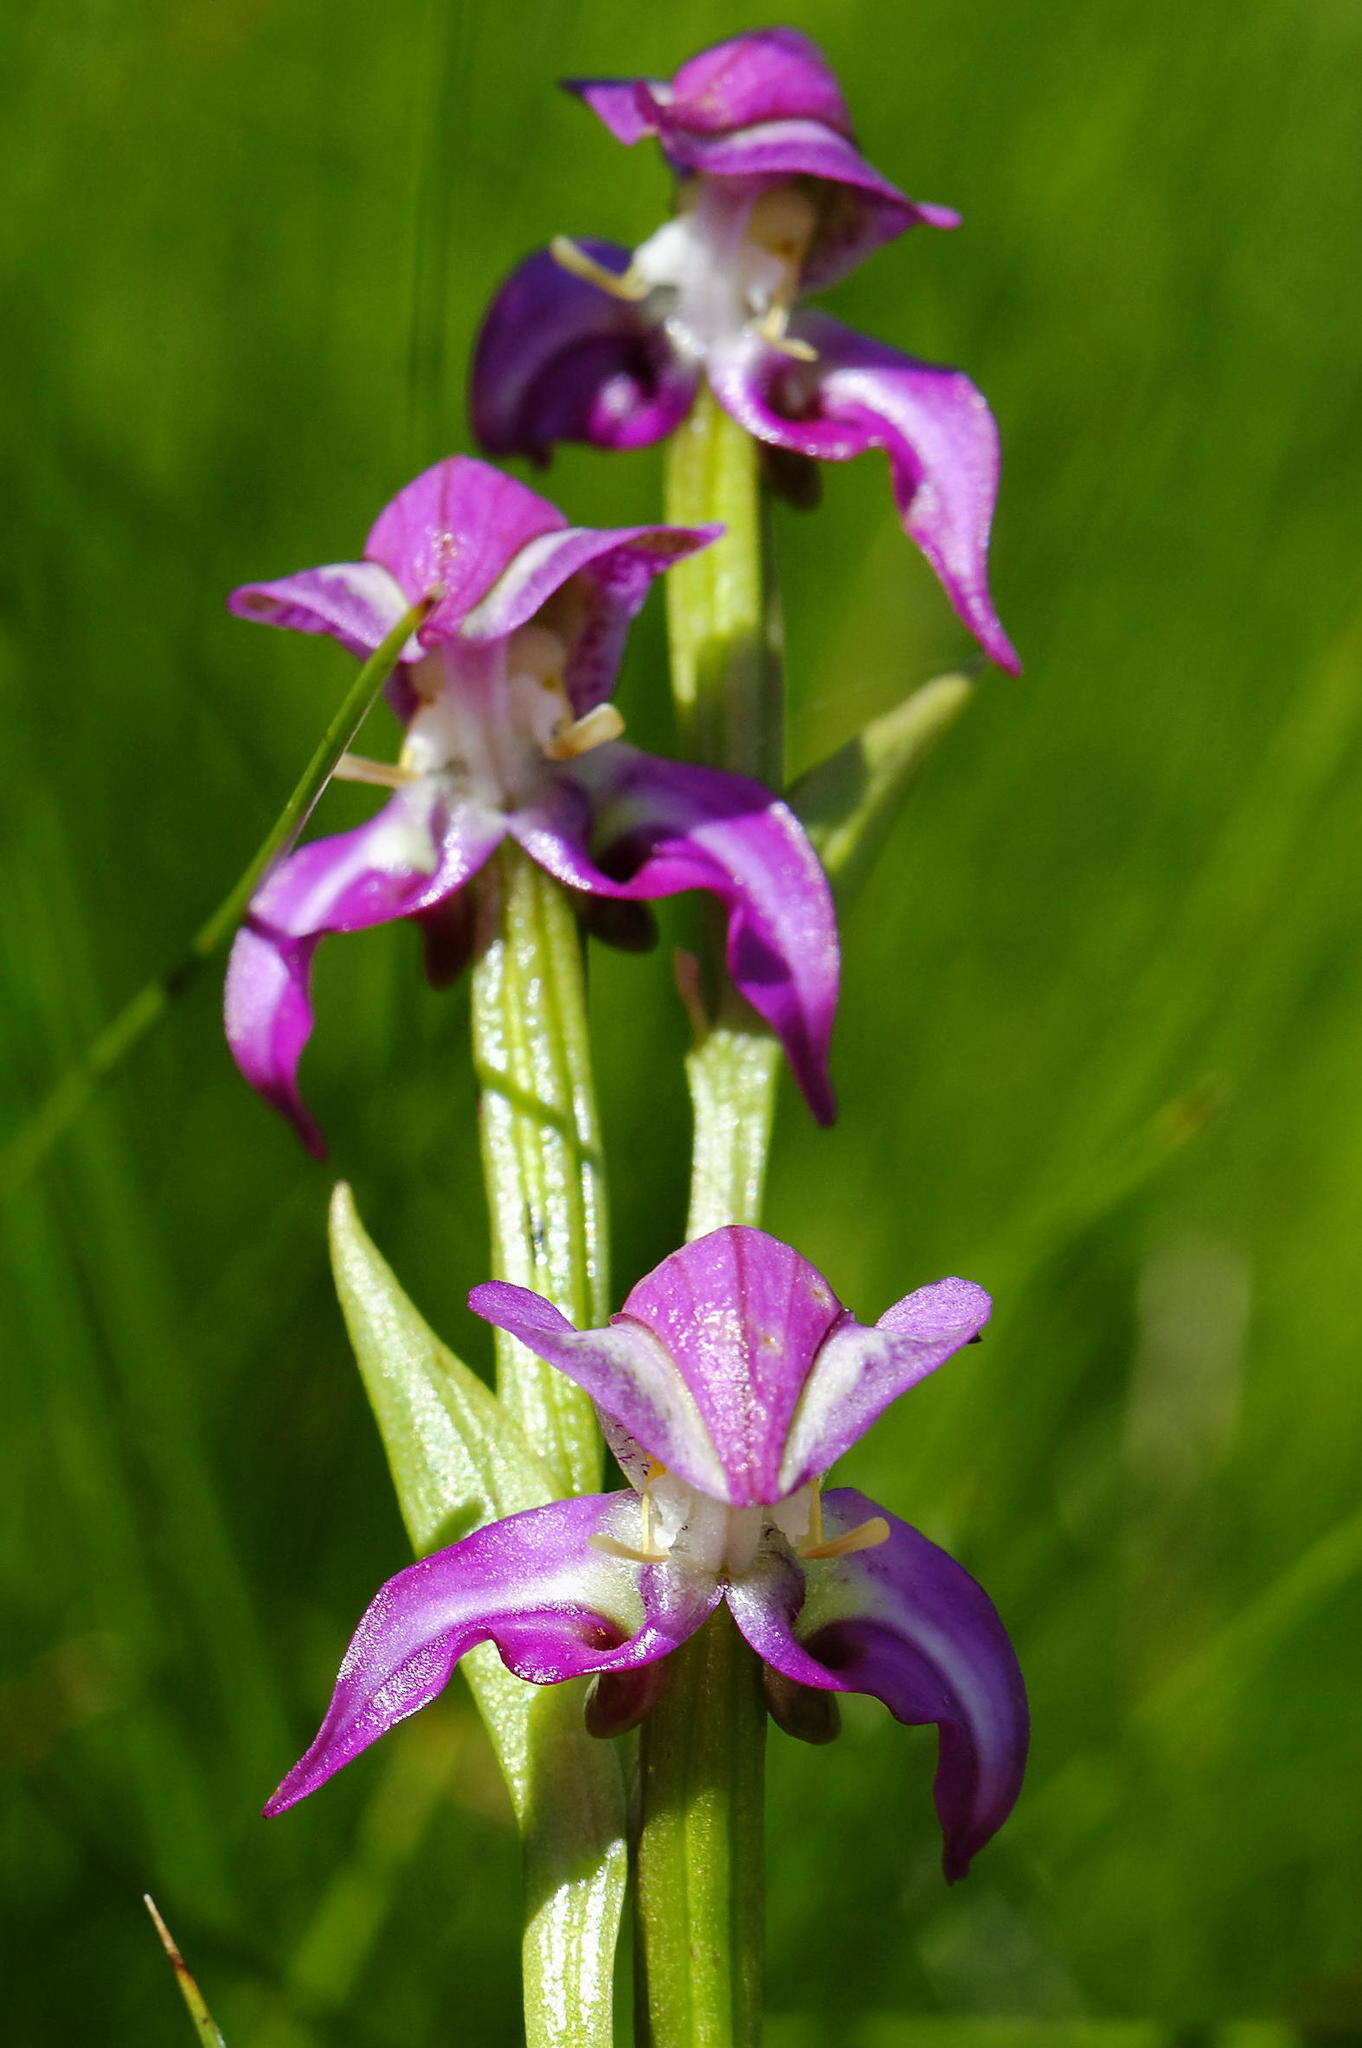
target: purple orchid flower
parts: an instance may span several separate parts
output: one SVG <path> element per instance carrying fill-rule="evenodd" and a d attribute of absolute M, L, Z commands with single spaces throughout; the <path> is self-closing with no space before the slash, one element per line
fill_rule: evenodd
<path fill-rule="evenodd" d="M 473 929 L 460 893 L 508 834 L 564 885 L 627 914 L 645 901 L 696 888 L 714 893 L 728 913 L 727 961 L 736 985 L 780 1038 L 815 1116 L 826 1122 L 835 1114 L 826 1060 L 839 974 L 838 934 L 827 880 L 795 816 L 763 786 L 737 775 L 659 760 L 618 740 L 623 721 L 609 700 L 628 627 L 656 573 L 710 541 L 719 528 L 574 529 L 548 501 L 476 459 L 450 458 L 420 475 L 379 515 L 360 563 L 329 566 L 237 590 L 229 602 L 237 614 L 333 638 L 366 659 L 416 601 L 434 600 L 397 670 L 389 696 L 406 729 L 397 766 L 348 759 L 339 772 L 392 788 L 391 801 L 365 826 L 294 850 L 263 880 L 233 947 L 226 987 L 226 1035 L 241 1071 L 320 1154 L 322 1139 L 298 1092 L 297 1068 L 312 1025 L 310 961 L 322 936 L 408 917 L 423 926 L 432 980 L 446 980 L 466 961 Z"/>
<path fill-rule="evenodd" d="M 793 312 L 797 297 L 835 282 L 875 248 L 917 224 L 955 228 L 957 213 L 908 200 L 859 155 L 838 83 L 817 48 L 794 30 L 778 28 L 737 36 L 693 57 L 669 83 L 645 79 L 566 81 L 623 144 L 656 136 L 680 182 L 677 215 L 632 253 L 609 242 L 558 240 L 520 265 L 496 296 L 479 338 L 470 386 L 474 427 L 487 452 L 546 460 L 555 441 L 576 440 L 607 448 L 638 447 L 662 439 L 685 419 L 704 374 L 720 404 L 757 439 L 801 458 L 841 462 L 874 447 L 885 450 L 901 521 L 937 573 L 960 619 L 991 659 L 1013 672 L 1020 666 L 988 595 L 987 547 L 1000 467 L 997 430 L 982 393 L 960 372 L 919 361 L 855 333 L 825 314 Z"/>
<path fill-rule="evenodd" d="M 842 1307 L 819 1271 L 790 1248 L 758 1229 L 729 1225 L 683 1248 L 637 1285 L 608 1327 L 580 1332 L 535 1292 L 501 1281 L 475 1287 L 469 1305 L 589 1391 L 630 1488 L 533 1508 L 486 1527 L 402 1571 L 375 1596 L 350 1645 L 319 1735 L 264 1810 L 274 1816 L 312 1792 L 389 1728 L 437 1696 L 465 1651 L 490 1639 L 511 1671 L 538 1685 L 591 1674 L 632 1687 L 637 1719 L 653 1695 L 641 1676 L 693 1633 L 722 1599 L 766 1669 L 770 1702 L 852 1690 L 877 1696 L 901 1722 L 939 1727 L 935 1798 L 945 1841 L 945 1875 L 953 1881 L 1008 1816 L 1021 1784 L 1029 1730 L 1024 1685 L 1008 1636 L 988 1597 L 959 1564 L 917 1531 L 850 1488 L 822 1493 L 820 1478 L 894 1400 L 977 1336 L 992 1307 L 981 1287 L 952 1278 L 916 1290 L 866 1328 Z"/>

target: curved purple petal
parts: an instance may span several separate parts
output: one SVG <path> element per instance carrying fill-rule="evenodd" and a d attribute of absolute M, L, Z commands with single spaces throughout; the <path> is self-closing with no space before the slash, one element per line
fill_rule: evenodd
<path fill-rule="evenodd" d="M 867 1328 L 846 1315 L 818 1351 L 803 1385 L 780 1460 L 780 1492 L 788 1494 L 829 1469 L 869 1428 L 887 1407 L 976 1337 L 991 1313 L 991 1297 L 972 1282 L 951 1277 L 918 1290 L 881 1317 L 874 1328 Z"/>
<path fill-rule="evenodd" d="M 574 79 L 560 80 L 564 89 L 578 96 L 598 117 L 617 140 L 630 146 L 656 132 L 654 92 L 667 90 L 663 82 L 640 79 Z"/>
<path fill-rule="evenodd" d="M 760 123 L 794 118 L 820 123 L 849 137 L 851 120 L 836 77 L 815 43 L 797 31 L 779 27 L 738 35 L 708 47 L 683 64 L 669 83 L 645 78 L 563 80 L 564 88 L 579 96 L 620 141 L 630 145 L 647 135 L 677 130 L 703 136 Z"/>
<path fill-rule="evenodd" d="M 409 604 L 438 593 L 439 599 L 423 622 L 418 637 L 423 647 L 435 647 L 450 637 L 468 611 L 477 605 L 523 547 L 542 536 L 567 526 L 561 511 L 529 488 L 478 459 L 458 455 L 433 465 L 407 485 L 381 512 L 366 541 L 366 558 L 383 566 L 399 584 Z"/>
<path fill-rule="evenodd" d="M 736 1506 L 776 1502 L 795 1489 L 781 1475 L 787 1436 L 830 1335 L 847 1319 L 828 1282 L 807 1259 L 768 1233 L 749 1226 L 725 1226 L 679 1249 L 633 1288 L 620 1315 L 641 1326 L 663 1348 L 688 1389 L 722 1465 L 725 1484 L 721 1496 Z"/>
<path fill-rule="evenodd" d="M 469 1295 L 469 1307 L 496 1327 L 507 1331 L 589 1393 L 604 1415 L 620 1425 L 646 1452 L 713 1499 L 729 1498 L 724 1449 L 707 1429 L 699 1401 L 703 1390 L 653 1334 L 632 1321 L 615 1319 L 605 1328 L 580 1332 L 554 1307 L 531 1290 L 510 1283 L 493 1281 L 477 1285 Z"/>
<path fill-rule="evenodd" d="M 939 1748 L 934 1794 L 945 1843 L 944 1868 L 949 1882 L 964 1876 L 972 1858 L 1006 1820 L 1020 1791 L 1027 1753 L 1029 1722 L 1024 1682 L 1009 1637 L 991 1601 L 974 1579 L 942 1549 L 854 1489 L 834 1489 L 823 1496 L 824 1530 L 831 1535 L 847 1532 L 878 1515 L 889 1524 L 890 1538 L 876 1548 L 798 1568 L 773 1556 L 729 1588 L 728 1600 L 739 1628 L 761 1659 L 799 1684 L 835 1691 L 864 1692 L 878 1698 L 906 1725 L 937 1724 Z"/>
<path fill-rule="evenodd" d="M 446 1685 L 459 1658 L 478 1643 L 491 1640 L 511 1671 L 532 1683 L 549 1684 L 590 1673 L 636 1669 L 664 1656 L 690 1635 L 717 1601 L 718 1591 L 680 1572 L 636 1565 L 593 1549 L 590 1538 L 602 1535 L 636 1546 L 640 1540 L 639 1503 L 631 1493 L 582 1497 L 526 1511 L 484 1528 L 400 1572 L 381 1588 L 362 1619 L 346 1654 L 328 1711 L 316 1739 L 264 1808 L 273 1817 L 312 1792 L 387 1730 L 432 1700 Z"/>
<path fill-rule="evenodd" d="M 588 281 L 566 272 L 546 249 L 529 257 L 510 275 L 494 299 L 478 336 L 470 377 L 470 409 L 476 439 L 492 455 L 520 454 L 544 464 L 558 441 L 576 441 L 611 449 L 648 446 L 670 433 L 690 411 L 698 373 L 679 360 L 660 322 L 646 318 L 639 305 L 611 297 Z M 617 274 L 627 270 L 631 252 L 604 241 L 583 238 L 581 248 Z"/>
<path fill-rule="evenodd" d="M 580 717 L 610 696 L 616 679 L 629 626 L 642 605 L 655 576 L 716 538 L 724 530 L 718 526 L 695 528 L 648 526 L 623 529 L 567 529 L 540 537 L 521 550 L 484 599 L 463 621 L 462 636 L 470 640 L 500 640 L 534 617 L 561 591 L 562 626 L 569 650 L 565 680 L 575 713 Z M 556 613 L 552 610 L 543 622 L 553 627 Z M 571 592 L 563 588 L 576 578 Z"/>
<path fill-rule="evenodd" d="M 458 889 L 482 866 L 506 833 L 502 818 L 452 802 L 441 787 L 425 780 L 399 792 L 370 822 L 352 831 L 306 844 L 285 858 L 265 877 L 233 946 L 227 973 L 224 1012 L 227 1041 L 242 1074 L 259 1093 L 295 1125 L 305 1144 L 319 1157 L 325 1150 L 321 1135 L 298 1093 L 297 1066 L 314 1024 L 309 991 L 312 958 L 322 936 L 427 913 Z"/>
<path fill-rule="evenodd" d="M 387 570 L 375 562 L 333 564 L 268 582 L 243 585 L 230 594 L 227 605 L 235 615 L 289 629 L 331 636 L 362 661 L 372 655 L 411 605 L 402 588 Z M 402 653 L 405 660 L 419 660 L 422 650 L 413 637 Z"/>
<path fill-rule="evenodd" d="M 725 408 L 758 438 L 818 459 L 838 461 L 881 447 L 889 458 L 895 498 L 903 525 L 932 565 L 960 619 L 993 661 L 1015 673 L 1019 661 L 999 622 L 988 591 L 987 548 L 999 473 L 998 436 L 983 394 L 961 372 L 921 362 L 858 334 L 822 314 L 804 314 L 793 326 L 819 353 L 812 364 L 795 363 L 753 339 L 713 355 L 709 370 L 716 394 Z"/>
<path fill-rule="evenodd" d="M 600 748 L 574 765 L 573 773 L 593 796 L 595 845 L 608 871 L 623 877 L 612 889 L 606 876 L 576 885 L 649 900 L 696 888 L 715 894 L 728 912 L 727 965 L 736 987 L 779 1037 L 810 1108 L 819 1122 L 830 1123 L 837 1113 L 826 1062 L 838 991 L 840 964 L 835 912 L 825 875 L 798 821 L 786 805 L 753 780 L 716 770 L 669 762 L 617 743 Z"/>

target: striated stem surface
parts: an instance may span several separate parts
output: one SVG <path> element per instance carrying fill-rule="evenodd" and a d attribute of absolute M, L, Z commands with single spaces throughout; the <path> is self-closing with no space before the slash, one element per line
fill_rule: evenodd
<path fill-rule="evenodd" d="M 493 1276 L 535 1289 L 579 1327 L 599 1326 L 609 1314 L 606 1197 L 588 1039 L 581 941 L 569 900 L 563 888 L 508 841 L 489 865 L 482 906 L 492 933 L 474 970 L 472 1001 L 474 1063 L 480 1091 L 480 1134 L 490 1219 Z M 601 1484 L 601 1436 L 590 1398 L 506 1333 L 496 1332 L 497 1393 L 566 1494 L 592 1492 Z"/>

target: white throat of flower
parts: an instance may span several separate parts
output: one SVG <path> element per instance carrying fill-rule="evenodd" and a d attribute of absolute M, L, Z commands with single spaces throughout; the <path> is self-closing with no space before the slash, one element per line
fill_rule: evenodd
<path fill-rule="evenodd" d="M 562 635 L 534 620 L 501 641 L 478 645 L 451 640 L 408 669 L 408 678 L 420 701 L 409 723 L 399 762 L 389 765 L 346 753 L 337 765 L 337 777 L 399 789 L 424 778 L 447 777 L 457 795 L 495 812 L 530 801 L 544 782 L 547 762 L 565 762 L 620 736 L 624 722 L 612 704 L 600 704 L 580 719 L 575 715 L 565 682 L 569 645 Z"/>
<path fill-rule="evenodd" d="M 681 185 L 678 213 L 637 249 L 623 275 L 611 271 L 564 236 L 550 244 L 556 262 L 612 296 L 638 303 L 642 312 L 662 324 L 679 355 L 698 366 L 715 347 L 754 331 L 771 345 L 799 360 L 813 360 L 815 351 L 785 332 L 803 267 L 818 224 L 815 202 L 793 184 L 779 184 L 755 197 L 739 183 L 700 175 Z"/>
<path fill-rule="evenodd" d="M 590 1538 L 594 1548 L 642 1564 L 670 1564 L 722 1582 L 743 1577 L 765 1550 L 792 1552 L 801 1561 L 832 1559 L 877 1546 L 889 1538 L 889 1523 L 880 1515 L 834 1538 L 824 1537 L 819 1480 L 811 1481 L 778 1503 L 737 1506 L 711 1498 L 650 1458 L 639 1491 L 640 1543 L 633 1547 L 604 1534 Z"/>

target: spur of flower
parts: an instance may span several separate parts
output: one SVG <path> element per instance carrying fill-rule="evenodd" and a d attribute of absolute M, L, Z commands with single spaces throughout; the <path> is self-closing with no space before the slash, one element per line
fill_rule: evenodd
<path fill-rule="evenodd" d="M 822 1476 L 892 1402 L 979 1334 L 992 1305 L 982 1288 L 957 1278 L 918 1288 L 867 1327 L 841 1306 L 823 1276 L 794 1250 L 755 1227 L 727 1226 L 678 1250 L 636 1286 L 606 1328 L 581 1331 L 533 1291 L 493 1281 L 472 1290 L 470 1306 L 589 1391 L 629 1487 L 533 1508 L 481 1529 L 397 1574 L 376 1595 L 350 1644 L 320 1734 L 265 1808 L 273 1816 L 306 1796 L 392 1726 L 436 1697 L 467 1650 L 490 1639 L 511 1671 L 539 1685 L 595 1673 L 635 1702 L 635 1717 L 651 1702 L 646 1676 L 723 1602 L 763 1665 L 772 1712 L 798 1727 L 800 1697 L 858 1691 L 878 1697 L 901 1722 L 939 1727 L 935 1790 L 948 1878 L 955 1879 L 1006 1818 L 1019 1791 L 1029 1733 L 1024 1685 L 1010 1641 L 989 1598 L 957 1562 L 916 1530 L 851 1488 L 822 1491 Z"/>
<path fill-rule="evenodd" d="M 939 577 L 958 616 L 989 657 L 1011 671 L 1019 665 L 988 594 L 987 548 L 1000 468 L 997 431 L 984 397 L 963 373 L 909 357 L 818 312 L 796 310 L 800 297 L 834 283 L 871 251 L 917 224 L 954 228 L 960 217 L 947 208 L 910 201 L 860 155 L 836 78 L 815 46 L 792 29 L 775 28 L 734 37 L 696 55 L 668 82 L 640 78 L 566 81 L 622 144 L 656 137 L 678 179 L 676 215 L 632 252 L 606 241 L 557 239 L 514 271 L 493 302 L 479 339 L 470 386 L 474 427 L 489 454 L 520 453 L 542 462 L 560 439 L 619 449 L 653 443 L 683 422 L 705 377 L 720 405 L 758 440 L 798 457 L 841 462 L 873 447 L 885 450 L 900 519 Z"/>
<path fill-rule="evenodd" d="M 367 825 L 301 846 L 273 867 L 254 896 L 228 965 L 225 1012 L 228 1041 L 243 1075 L 321 1152 L 321 1137 L 299 1094 L 296 1071 L 313 1023 L 309 986 L 312 957 L 322 936 L 407 918 L 422 926 L 432 980 L 449 980 L 474 943 L 466 887 L 507 835 L 590 908 L 641 915 L 641 902 L 696 888 L 712 892 L 727 912 L 727 963 L 735 985 L 778 1035 L 814 1114 L 828 1122 L 834 1111 L 826 1060 L 840 968 L 835 918 L 826 878 L 794 814 L 760 784 L 733 774 L 661 760 L 622 742 L 623 719 L 609 700 L 628 627 L 656 573 L 708 542 L 719 528 L 572 528 L 551 503 L 483 462 L 456 456 L 425 471 L 380 513 L 359 563 L 333 565 L 238 589 L 229 602 L 238 615 L 335 638 L 361 659 L 370 656 L 418 601 L 430 606 L 398 665 L 388 696 L 406 731 L 396 765 L 344 758 L 340 772 L 390 788 L 391 798 Z"/>

